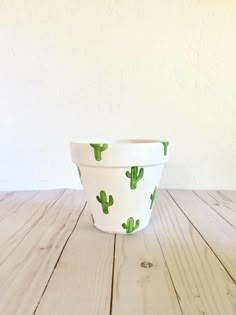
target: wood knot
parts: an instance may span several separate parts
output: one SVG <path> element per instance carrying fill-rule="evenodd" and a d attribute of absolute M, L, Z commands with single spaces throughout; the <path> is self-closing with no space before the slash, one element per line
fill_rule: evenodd
<path fill-rule="evenodd" d="M 52 245 L 47 246 L 43 247 L 44 246 L 38 248 L 41 250 L 47 250 L 52 248 Z"/>
<path fill-rule="evenodd" d="M 150 268 L 154 265 L 152 263 L 147 261 L 143 261 L 140 265 L 141 267 L 146 268 Z"/>

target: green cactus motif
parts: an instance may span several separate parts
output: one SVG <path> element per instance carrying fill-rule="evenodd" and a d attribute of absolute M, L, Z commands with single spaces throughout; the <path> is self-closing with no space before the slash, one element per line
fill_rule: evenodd
<path fill-rule="evenodd" d="M 169 144 L 169 142 L 162 142 L 162 143 L 164 147 L 164 156 L 168 155 L 167 154 L 167 148 Z"/>
<path fill-rule="evenodd" d="M 142 178 L 144 173 L 144 169 L 142 168 L 141 167 L 138 173 L 138 168 L 137 166 L 133 166 L 132 168 L 131 166 L 131 171 L 126 171 L 126 175 L 129 179 L 130 177 L 130 189 L 135 190 L 137 186 L 137 182 Z"/>
<path fill-rule="evenodd" d="M 96 162 L 97 161 L 101 161 L 102 157 L 101 158 L 101 153 L 107 149 L 108 148 L 108 144 L 90 144 L 90 145 L 94 150 L 94 154 Z"/>
<path fill-rule="evenodd" d="M 150 209 L 152 209 L 155 199 L 157 191 L 157 186 L 156 186 L 153 192 L 150 196 L 151 202 Z"/>
<path fill-rule="evenodd" d="M 123 223 L 122 225 L 123 229 L 127 230 L 126 231 L 126 233 L 131 233 L 135 231 L 137 229 L 138 229 L 140 222 L 139 220 L 136 220 L 135 224 L 134 222 L 134 218 L 132 217 L 130 217 L 127 219 L 127 223 Z"/>
<path fill-rule="evenodd" d="M 113 205 L 114 201 L 113 197 L 111 196 L 113 195 L 109 195 L 109 199 L 107 201 L 107 196 L 105 191 L 101 190 L 103 191 L 100 191 L 100 196 L 97 195 L 96 198 L 99 203 L 101 203 L 102 209 L 104 213 L 104 214 L 108 214 L 109 213 L 108 208 L 108 207 Z"/>

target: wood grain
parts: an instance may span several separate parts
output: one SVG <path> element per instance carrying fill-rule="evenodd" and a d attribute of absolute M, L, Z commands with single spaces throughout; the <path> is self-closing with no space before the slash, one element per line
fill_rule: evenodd
<path fill-rule="evenodd" d="M 87 207 L 81 217 L 60 259 L 45 293 L 43 296 L 35 315 L 47 315 L 52 314 L 63 315 L 67 314 L 74 315 L 110 315 L 110 306 L 112 275 L 114 242 L 114 235 L 104 233 L 96 229 L 92 224 L 91 216 Z"/>
<path fill-rule="evenodd" d="M 182 210 L 203 237 L 207 243 L 212 249 L 230 274 L 232 278 L 236 281 L 236 230 L 203 201 L 191 191 L 176 191 L 174 190 L 169 192 L 171 195 Z"/>
<path fill-rule="evenodd" d="M 181 310 L 175 290 L 158 241 L 154 232 L 153 226 L 151 225 L 143 231 L 139 233 L 131 235 L 117 235 L 115 258 L 114 288 L 113 297 L 113 306 L 112 315 L 125 315 L 134 314 L 138 315 L 169 314 L 181 314 Z"/>
<path fill-rule="evenodd" d="M 50 208 L 57 200 L 63 194 L 64 190 L 51 190 L 47 191 L 37 193 L 35 192 L 16 193 L 12 198 L 8 198 L 5 202 L 0 203 L 0 212 L 1 217 L 0 226 L 0 263 L 1 265 L 4 261 L 14 250 L 30 232 L 40 221 L 43 217 L 48 208 Z M 4 216 L 3 212 L 5 212 Z"/>
<path fill-rule="evenodd" d="M 227 191 L 223 190 L 225 191 L 220 191 L 221 195 L 225 196 L 225 199 L 226 197 L 229 201 L 236 202 L 236 191 Z"/>
<path fill-rule="evenodd" d="M 153 211 L 151 223 L 144 231 L 130 235 L 114 235 L 101 232 L 93 227 L 88 207 L 83 212 L 85 201 L 83 192 L 68 190 L 55 190 L 53 191 L 34 191 L 0 193 L 0 315 L 130 315 L 162 315 L 189 314 L 236 315 L 236 240 L 235 217 L 236 193 L 226 191 L 159 191 Z"/>
<path fill-rule="evenodd" d="M 26 202 L 35 196 L 38 192 L 36 191 L 27 191 L 23 192 L 15 192 L 11 194 L 3 195 L 3 199 L 0 202 L 0 222 L 4 220 L 9 216 L 12 214 L 17 212 L 19 208 L 21 208 L 24 204 Z"/>
<path fill-rule="evenodd" d="M 221 216 L 231 225 L 235 228 L 236 228 L 236 202 L 231 201 L 231 200 L 219 191 L 195 191 L 195 194 L 202 200 L 206 203 L 215 211 Z"/>
<path fill-rule="evenodd" d="M 34 206 L 41 215 L 41 219 L 25 237 L 23 241 L 18 246 L 0 266 L 0 314 L 9 315 L 13 315 L 17 314 L 22 315 L 32 315 L 48 282 L 62 250 L 76 223 L 84 205 L 85 201 L 82 192 L 66 191 L 57 202 L 48 207 L 44 204 L 38 208 L 36 203 Z M 44 193 L 47 194 L 48 192 L 41 193 L 42 200 L 44 200 Z M 52 201 L 48 199 L 48 204 Z M 29 207 L 28 211 L 31 211 L 31 207 Z"/>
<path fill-rule="evenodd" d="M 13 192 L 0 192 L 0 201 L 1 201 L 5 199 L 11 195 L 15 193 Z"/>
<path fill-rule="evenodd" d="M 236 288 L 235 284 L 207 244 L 178 207 L 167 192 L 158 191 L 157 200 L 154 207 L 152 222 L 161 246 L 177 292 L 182 309 L 184 314 L 236 314 Z M 175 199 L 183 198 L 182 193 L 183 192 L 174 192 Z M 184 192 L 183 194 L 188 194 L 188 192 Z"/>

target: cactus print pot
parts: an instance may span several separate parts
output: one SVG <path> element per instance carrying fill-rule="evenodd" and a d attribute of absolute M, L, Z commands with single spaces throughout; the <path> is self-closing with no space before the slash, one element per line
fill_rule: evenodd
<path fill-rule="evenodd" d="M 76 164 L 80 178 L 86 194 L 89 207 L 93 217 L 95 226 L 104 232 L 126 234 L 132 234 L 145 228 L 149 223 L 154 202 L 163 167 L 168 157 L 168 141 L 150 140 L 122 140 L 118 141 L 108 141 L 76 142 L 71 143 L 71 149 L 72 161 Z"/>

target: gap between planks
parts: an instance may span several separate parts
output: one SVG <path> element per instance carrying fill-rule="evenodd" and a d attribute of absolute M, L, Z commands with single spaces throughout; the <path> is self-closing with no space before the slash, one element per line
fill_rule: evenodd
<path fill-rule="evenodd" d="M 20 245 L 28 235 L 36 226 L 39 223 L 42 216 L 39 209 L 43 207 L 45 212 L 46 212 L 48 208 L 52 208 L 55 204 L 62 196 L 66 190 L 58 191 L 49 191 L 48 195 L 48 199 L 43 200 L 43 202 L 40 202 L 41 197 L 40 192 L 33 192 L 35 191 L 26 192 L 27 194 L 21 203 L 14 207 L 12 205 L 16 202 L 14 197 L 10 205 L 8 201 L 11 201 L 11 197 L 6 200 L 4 198 L 5 210 L 7 213 L 10 208 L 9 214 L 8 212 L 0 221 L 1 225 L 0 238 L 1 239 L 0 246 L 0 267 L 8 258 Z M 8 225 L 12 225 L 13 222 L 20 227 L 14 230 L 8 229 Z M 33 208 L 33 205 L 36 200 L 38 200 L 38 204 L 36 209 Z M 20 192 L 12 195 L 16 197 L 22 194 L 22 192 Z M 24 208 L 28 209 L 27 214 Z M 51 194 L 54 192 L 55 196 Z"/>
<path fill-rule="evenodd" d="M 107 307 L 107 311 L 109 308 L 109 314 L 113 312 L 114 302 L 116 305 L 118 301 L 114 301 L 115 296 L 115 285 L 117 282 L 119 277 L 119 273 L 116 274 L 116 267 L 119 262 L 117 259 L 122 261 L 123 257 L 121 256 L 116 257 L 117 245 L 118 245 L 120 249 L 124 250 L 124 244 L 126 247 L 127 253 L 129 253 L 129 249 L 134 247 L 136 244 L 142 246 L 140 242 L 145 235 L 145 233 L 148 241 L 148 230 L 133 235 L 127 236 L 114 236 L 113 247 L 111 245 L 110 247 L 113 251 L 112 255 L 113 259 L 111 259 L 111 264 L 110 293 L 110 306 Z M 157 222 L 154 223 L 153 227 L 150 227 L 150 230 L 155 230 L 155 236 L 160 246 L 168 271 L 170 278 L 173 277 L 172 282 L 179 305 L 184 305 L 183 310 L 180 311 L 187 314 L 188 312 L 184 303 L 187 296 L 183 297 L 179 292 L 178 277 L 173 272 L 172 268 L 172 264 L 170 264 L 170 258 L 168 253 L 168 249 L 163 242 L 165 241 L 164 236 L 160 232 L 160 227 L 162 226 L 157 226 Z M 70 242 L 73 237 L 75 231 L 78 227 L 80 219 L 81 213 L 80 214 L 73 229 L 67 239 L 61 251 L 48 280 L 41 295 L 40 299 L 34 311 L 34 314 L 38 314 L 37 310 L 42 301 L 44 302 L 45 295 L 47 295 L 51 285 L 57 271 L 60 272 L 57 267 L 62 268 L 59 265 L 64 258 L 66 250 Z M 224 265 L 221 261 L 217 256 L 214 251 L 205 239 L 202 234 L 199 230 L 192 222 L 192 221 L 181 208 L 176 200 L 169 193 L 170 197 L 176 205 L 184 217 L 188 220 L 189 224 L 193 226 L 195 231 L 199 234 L 199 238 L 205 242 L 212 253 L 211 258 L 213 254 L 217 258 L 218 264 L 215 262 L 215 266 L 221 265 L 227 270 Z M 149 252 L 145 252 L 145 257 L 151 254 Z M 122 314 L 118 311 L 115 313 L 115 309 L 113 314 Z M 135 239 L 140 240 L 135 243 Z M 137 299 L 140 299 L 138 295 L 137 294 Z M 92 233 L 92 230 L 87 232 Z M 101 232 L 98 232 L 100 236 Z M 230 280 L 233 280 L 232 276 Z M 166 314 L 170 314 L 167 311 Z M 211 312 L 207 313 L 205 314 L 210 314 Z M 134 254 L 137 252 L 135 250 Z M 231 275 L 228 273 L 229 277 Z M 127 281 L 127 286 L 129 283 Z M 122 302 L 125 303 L 125 300 Z M 75 245 L 77 246 L 77 242 Z M 8 196 L 5 197 L 8 198 Z"/>
<path fill-rule="evenodd" d="M 114 278 L 115 266 L 115 262 L 116 246 L 116 239 L 117 235 L 115 233 L 114 236 L 114 242 L 113 257 L 112 273 L 111 289 L 110 305 L 110 313 L 108 314 L 112 315 L 113 303 L 113 298 L 114 282 Z"/>
<path fill-rule="evenodd" d="M 220 192 L 210 191 L 193 191 L 194 194 L 200 199 L 204 202 L 214 211 L 230 225 L 235 229 L 236 229 L 236 205 L 233 201 L 226 197 Z"/>
<path fill-rule="evenodd" d="M 172 287 L 175 291 L 176 300 L 179 305 L 181 313 L 189 314 L 193 311 L 209 314 L 222 314 L 222 310 L 227 310 L 228 314 L 234 314 L 235 304 L 235 285 L 226 269 L 221 270 L 222 264 L 197 228 L 195 228 L 191 221 L 169 193 L 169 197 L 176 206 L 175 212 L 181 222 L 181 227 L 172 225 L 176 231 L 178 227 L 178 234 L 173 234 L 173 239 L 167 242 L 169 231 L 163 233 L 159 230 L 163 227 L 158 220 L 154 221 L 153 226 L 162 251 L 162 255 L 168 268 L 168 273 L 172 280 Z M 161 280 L 154 277 L 143 283 L 149 273 L 145 276 L 135 267 L 140 258 L 160 263 L 161 258 L 157 254 L 157 249 L 150 245 L 153 233 L 153 229 L 150 225 L 146 230 L 136 234 L 127 236 L 117 235 L 116 242 L 113 238 L 113 246 L 109 245 L 110 250 L 114 249 L 109 255 L 111 259 L 109 264 L 111 268 L 111 281 L 109 314 L 130 314 L 130 309 L 137 314 L 151 314 L 163 303 L 166 314 L 178 314 L 177 309 L 167 307 L 166 300 L 161 299 L 160 294 L 153 299 L 144 292 L 149 289 L 156 290 L 166 284 L 167 278 Z M 83 265 L 78 269 L 75 249 L 84 247 L 84 243 L 79 244 L 74 233 L 61 258 L 59 269 L 55 269 L 55 273 L 48 286 L 37 313 L 41 315 L 47 314 L 55 308 L 55 302 L 63 300 L 63 292 L 61 292 L 63 285 L 71 290 L 79 289 L 79 295 L 75 300 L 67 301 L 67 307 L 71 307 L 71 314 L 79 314 L 77 307 L 81 307 L 86 314 L 94 314 L 89 312 L 95 306 L 83 304 L 83 299 L 80 294 L 91 297 L 92 291 L 86 288 L 82 291 L 77 287 L 82 284 L 72 282 L 64 283 L 70 274 L 72 266 L 76 266 L 80 274 Z M 95 230 L 88 226 L 88 221 L 85 220 L 81 227 L 87 230 L 87 236 L 91 243 L 89 252 L 93 250 L 94 243 L 91 239 L 91 233 L 100 237 L 103 243 L 106 238 L 104 234 Z M 95 268 L 96 262 L 90 261 L 84 270 L 86 277 L 86 282 L 90 282 L 94 276 L 91 272 L 91 267 Z M 96 299 L 96 314 L 104 314 L 105 303 L 102 307 Z M 175 270 L 177 264 L 186 266 L 182 274 L 183 280 Z M 57 314 L 65 314 L 64 305 L 57 306 Z M 62 269 L 67 261 L 70 267 L 67 274 Z M 95 290 L 99 295 L 99 278 L 96 282 Z M 176 254 L 180 255 L 182 246 L 186 247 L 185 251 L 175 260 Z M 145 303 L 146 311 L 143 312 L 142 299 L 147 299 Z M 189 236 L 186 234 L 188 230 L 183 230 L 186 223 L 189 227 Z M 171 221 L 167 218 L 167 226 L 171 229 Z M 173 211 L 173 206 L 168 206 L 169 212 Z M 183 238 L 178 246 L 179 237 Z M 140 292 L 139 282 L 143 287 Z M 172 247 L 174 239 L 176 248 Z M 110 279 L 106 277 L 107 285 Z M 134 293 L 135 301 L 131 299 Z M 103 303 L 105 294 L 102 293 Z M 183 286 L 183 281 L 188 287 Z M 78 235 L 82 232 L 78 229 Z M 98 261 L 103 265 L 104 261 Z M 90 299 L 92 305 L 94 301 Z M 190 269 L 192 273 L 188 274 Z M 146 245 L 150 246 L 149 250 Z M 144 242 L 142 247 L 142 239 Z M 189 247 L 191 244 L 191 252 Z"/>
<path fill-rule="evenodd" d="M 236 285 L 236 235 L 235 228 L 224 219 L 218 212 L 213 209 L 193 191 L 180 191 L 172 190 L 167 192 L 176 204 L 184 215 L 199 233 L 213 253 L 225 270 L 234 283 Z M 212 229 L 212 223 L 214 221 L 215 225 Z M 208 219 L 208 224 L 204 225 L 207 219 Z M 196 198 L 191 198 L 191 194 L 195 197 Z M 206 207 L 201 207 L 201 203 Z M 223 239 L 223 243 L 219 242 Z M 232 247 L 229 250 L 229 245 Z M 190 204 L 190 197 L 192 202 Z"/>
<path fill-rule="evenodd" d="M 168 264 L 173 280 L 184 314 L 191 314 L 195 313 L 208 314 L 224 314 L 227 309 L 227 314 L 236 314 L 236 286 L 233 280 L 224 268 L 223 264 L 217 258 L 215 254 L 205 241 L 200 232 L 194 227 L 189 219 L 169 193 L 163 191 L 158 193 L 154 211 L 154 222 L 155 230 L 158 234 L 165 258 Z"/>
<path fill-rule="evenodd" d="M 55 191 L 44 191 L 37 195 L 37 203 L 34 199 L 27 204 L 23 204 L 13 216 L 16 216 L 15 220 L 19 225 L 13 224 L 9 221 L 8 228 L 1 231 L 6 234 L 5 238 L 14 236 L 13 246 L 18 240 L 13 233 L 16 228 L 20 231 L 23 230 L 18 236 L 21 242 L 10 255 L 7 260 L 0 268 L 0 290 L 1 294 L 0 305 L 0 313 L 9 315 L 13 314 L 32 315 L 54 267 L 65 241 L 73 228 L 80 213 L 85 204 L 84 196 L 81 192 L 68 190 L 59 198 L 62 194 L 60 190 Z M 32 228 L 30 234 L 24 235 L 28 228 Z M 25 230 L 25 221 L 28 226 Z M 5 206 L 1 209 L 5 212 Z M 24 237 L 23 242 L 20 238 Z M 40 204 L 40 208 L 36 209 Z M 1 228 L 3 223 L 0 223 Z M 6 247 L 5 251 L 9 249 Z"/>
<path fill-rule="evenodd" d="M 91 223 L 91 216 L 86 209 L 83 213 L 64 251 L 35 314 L 40 315 L 54 314 L 63 315 L 67 313 L 71 315 L 84 314 L 88 315 L 99 314 L 128 315 L 132 313 L 138 315 L 169 314 L 176 315 L 182 313 L 161 251 L 151 224 L 145 231 L 131 235 L 114 235 L 98 231 Z M 153 266 L 149 269 L 140 266 L 145 261 L 151 261 Z"/>
<path fill-rule="evenodd" d="M 0 201 L 1 201 L 9 197 L 11 195 L 15 193 L 13 192 L 0 192 Z"/>
<path fill-rule="evenodd" d="M 48 285 L 47 289 L 41 300 L 35 313 L 36 315 L 53 314 L 63 315 L 66 314 L 74 315 L 82 314 L 91 315 L 95 314 L 99 315 L 110 314 L 111 302 L 113 264 L 114 254 L 114 235 L 101 232 L 93 226 L 91 216 L 86 206 L 66 246 Z"/>
<path fill-rule="evenodd" d="M 49 277 L 44 289 L 36 307 L 33 313 L 33 315 L 35 314 L 40 303 L 45 293 L 49 283 L 54 273 L 60 259 L 69 240 L 72 234 L 77 226 L 77 225 L 82 214 L 86 206 L 87 202 L 86 201 L 82 209 L 82 210 L 79 215 L 75 225 L 65 242 L 64 246 L 63 246 L 61 251 L 55 264 L 51 273 L 50 277 Z"/>
<path fill-rule="evenodd" d="M 171 280 L 171 282 L 173 286 L 176 296 L 179 306 L 181 313 L 184 314 L 180 301 L 181 301 L 181 299 L 179 295 L 173 280 L 173 278 L 171 274 L 170 269 L 168 265 L 167 260 L 165 256 L 164 251 L 161 244 L 160 240 L 154 226 L 153 222 L 152 218 L 150 224 L 152 224 L 153 226 L 154 232 L 156 236 L 158 242 L 164 259 L 169 276 Z"/>

